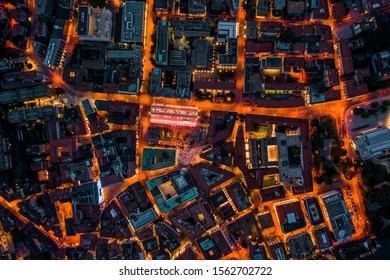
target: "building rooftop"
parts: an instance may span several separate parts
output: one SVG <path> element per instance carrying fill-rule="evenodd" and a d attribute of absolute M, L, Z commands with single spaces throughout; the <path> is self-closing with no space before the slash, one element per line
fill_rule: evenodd
<path fill-rule="evenodd" d="M 237 39 L 238 27 L 238 23 L 235 21 L 218 21 L 217 29 L 218 33 L 217 38 L 218 42 L 227 42 L 229 38 Z"/>
<path fill-rule="evenodd" d="M 146 184 L 148 188 L 153 196 L 161 212 L 166 213 L 170 212 L 174 208 L 187 202 L 193 199 L 198 197 L 198 192 L 196 187 L 190 174 L 186 170 L 177 171 L 168 173 L 164 175 L 157 177 L 147 181 Z"/>
<path fill-rule="evenodd" d="M 306 226 L 306 223 L 299 201 L 295 199 L 288 200 L 274 204 L 275 210 L 277 214 L 278 220 L 283 232 L 288 233 L 297 230 Z"/>
<path fill-rule="evenodd" d="M 151 108 L 151 123 L 157 124 L 161 124 L 177 126 L 181 126 L 196 127 L 198 124 L 198 108 L 194 107 L 186 106 L 155 104 Z"/>
<path fill-rule="evenodd" d="M 184 233 L 185 236 L 191 240 L 194 240 L 200 236 L 208 230 L 212 228 L 216 225 L 216 221 L 208 204 L 202 199 L 198 199 L 187 206 L 173 213 L 169 217 L 169 219 L 174 226 Z"/>
<path fill-rule="evenodd" d="M 312 231 L 317 247 L 321 250 L 321 252 L 332 249 L 333 247 L 332 243 L 332 239 L 329 231 L 327 227 L 325 226 L 321 226 L 316 228 Z"/>
<path fill-rule="evenodd" d="M 271 228 L 275 226 L 274 223 L 271 212 L 267 211 L 266 212 L 262 212 L 257 215 L 257 217 L 259 221 L 261 228 L 261 229 L 265 230 L 263 229 Z"/>
<path fill-rule="evenodd" d="M 186 20 L 174 19 L 172 22 L 172 26 L 173 32 L 175 37 L 206 37 L 210 36 L 211 32 L 211 23 L 210 21 L 198 20 Z"/>
<path fill-rule="evenodd" d="M 144 148 L 143 152 L 142 161 L 142 170 L 157 170 L 173 166 L 175 165 L 176 157 L 176 150 L 164 149 L 156 149 Z"/>
<path fill-rule="evenodd" d="M 202 162 L 199 162 L 191 168 L 190 172 L 200 190 L 204 191 L 205 193 L 209 193 L 215 188 L 231 179 L 235 177 L 234 173 L 222 168 Z"/>
<path fill-rule="evenodd" d="M 315 250 L 310 234 L 306 232 L 304 232 L 294 236 L 288 238 L 287 241 L 287 245 L 289 249 L 291 256 L 295 259 L 301 259 L 308 258 L 315 254 Z"/>
<path fill-rule="evenodd" d="M 390 149 L 390 130 L 386 127 L 381 127 L 364 132 L 359 136 L 354 139 L 354 142 L 360 157 L 363 160 L 371 159 L 386 152 Z"/>
<path fill-rule="evenodd" d="M 91 8 L 88 6 L 79 6 L 78 18 L 77 29 L 77 33 L 83 40 L 90 41 L 110 41 L 111 37 L 112 29 L 112 13 L 109 9 L 105 9 Z"/>
<path fill-rule="evenodd" d="M 333 231 L 334 236 L 337 242 L 343 242 L 347 241 L 351 238 L 353 233 L 355 233 L 355 229 L 353 224 L 351 220 L 350 214 L 347 209 L 344 200 L 339 192 L 335 191 L 331 191 L 321 195 L 320 196 L 325 206 L 325 207 L 331 227 Z"/>
<path fill-rule="evenodd" d="M 248 197 L 243 188 L 242 184 L 238 181 L 235 182 L 226 187 L 226 190 L 228 194 L 233 202 L 237 210 L 240 212 L 246 209 L 251 206 L 251 203 Z"/>
<path fill-rule="evenodd" d="M 158 20 L 157 30 L 156 41 L 156 56 L 155 60 L 157 65 L 166 65 L 168 64 L 169 44 L 169 21 L 165 20 Z"/>
<path fill-rule="evenodd" d="M 122 13 L 121 42 L 129 42 L 142 43 L 144 35 L 144 18 L 145 4 L 144 2 L 130 1 L 125 1 L 123 8 Z"/>
<path fill-rule="evenodd" d="M 100 181 L 97 181 L 93 182 L 85 183 L 79 186 L 76 186 L 72 187 L 70 193 L 72 198 L 72 202 L 75 204 L 80 205 L 98 205 L 102 202 L 103 196 Z"/>
<path fill-rule="evenodd" d="M 309 218 L 310 223 L 313 225 L 318 225 L 324 222 L 325 221 L 320 206 L 316 197 L 308 197 L 303 200 L 305 208 Z"/>
<path fill-rule="evenodd" d="M 277 260 L 288 260 L 288 258 L 286 250 L 283 242 L 276 238 L 277 239 L 268 240 L 267 243 L 268 246 L 271 254 L 272 259 Z"/>

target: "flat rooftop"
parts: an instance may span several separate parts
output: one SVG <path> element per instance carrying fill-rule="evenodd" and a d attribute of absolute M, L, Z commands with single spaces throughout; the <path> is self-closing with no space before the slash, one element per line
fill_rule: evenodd
<path fill-rule="evenodd" d="M 354 141 L 360 157 L 363 161 L 364 160 L 370 159 L 381 154 L 386 151 L 390 150 L 390 130 L 386 127 L 380 127 L 373 130 L 370 130 L 366 132 L 363 132 L 360 136 L 356 137 Z"/>
<path fill-rule="evenodd" d="M 144 35 L 144 22 L 145 2 L 127 1 L 124 4 L 122 12 L 123 13 L 122 18 L 122 23 L 121 38 L 122 42 L 127 42 L 142 43 Z"/>
<path fill-rule="evenodd" d="M 340 193 L 336 191 L 332 191 L 321 195 L 321 197 L 325 206 L 335 238 L 337 242 L 344 242 L 349 240 L 352 236 L 355 231 L 354 225 L 352 223 L 350 215 L 346 207 L 346 205 Z"/>
<path fill-rule="evenodd" d="M 166 105 L 158 104 L 154 104 L 151 108 L 151 123 L 171 125 L 182 126 L 197 126 L 198 116 L 198 108 L 194 107 L 184 106 Z"/>
<path fill-rule="evenodd" d="M 165 20 L 159 20 L 158 23 L 157 27 L 156 44 L 156 56 L 155 58 L 156 64 L 161 65 L 166 65 L 168 64 L 169 44 L 169 21 Z"/>

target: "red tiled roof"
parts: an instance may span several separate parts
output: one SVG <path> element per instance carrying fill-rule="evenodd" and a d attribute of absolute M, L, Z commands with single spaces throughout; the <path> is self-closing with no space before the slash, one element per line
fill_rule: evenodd
<path fill-rule="evenodd" d="M 281 33 L 283 28 L 283 24 L 281 22 L 267 21 L 265 22 L 261 22 L 260 27 L 260 32 L 271 33 Z"/>
<path fill-rule="evenodd" d="M 332 4 L 332 14 L 334 19 L 338 21 L 345 17 L 346 13 L 345 12 L 345 7 L 343 2 L 339 2 Z"/>
<path fill-rule="evenodd" d="M 306 43 L 302 42 L 298 42 L 293 44 L 293 53 L 304 53 L 306 50 Z"/>
<path fill-rule="evenodd" d="M 348 46 L 348 41 L 350 40 L 341 40 L 338 44 L 338 50 L 339 54 L 338 54 L 341 59 L 341 74 L 347 74 L 353 72 L 354 70 L 353 62 L 352 53 L 349 47 Z"/>
<path fill-rule="evenodd" d="M 304 34 L 304 26 L 300 25 L 296 25 L 291 27 L 291 31 L 293 32 L 295 37 L 299 38 L 303 36 Z"/>
<path fill-rule="evenodd" d="M 245 47 L 246 53 L 273 53 L 274 49 L 273 46 L 273 42 L 255 42 L 247 39 Z"/>
<path fill-rule="evenodd" d="M 340 90 L 329 89 L 328 91 L 324 92 L 326 102 L 327 101 L 341 100 L 341 94 Z"/>
<path fill-rule="evenodd" d="M 292 67 L 296 67 L 299 69 L 304 69 L 305 67 L 305 61 L 303 57 L 302 58 L 296 57 L 288 57 L 284 58 L 284 70 L 286 71 L 290 71 Z"/>
<path fill-rule="evenodd" d="M 224 81 L 218 80 L 218 77 L 214 76 L 213 76 L 209 78 L 198 77 L 198 78 L 194 80 L 194 89 L 206 89 L 215 90 L 226 90 L 235 91 L 236 89 L 236 82 L 234 81 Z"/>
<path fill-rule="evenodd" d="M 57 163 L 63 158 L 68 158 L 73 159 L 73 154 L 78 150 L 77 145 L 77 140 L 73 138 L 64 138 L 60 139 L 50 140 L 50 150 L 49 148 L 50 161 L 53 163 Z"/>
<path fill-rule="evenodd" d="M 304 218 L 303 212 L 300 206 L 300 205 L 299 201 L 295 201 L 287 204 L 284 204 L 276 206 L 276 210 L 280 224 L 283 225 L 287 223 L 286 220 L 288 214 L 293 213 L 295 214 L 296 218 L 296 219 L 300 219 Z"/>
<path fill-rule="evenodd" d="M 347 98 L 359 96 L 364 94 L 369 93 L 368 87 L 367 84 L 362 84 L 358 85 L 355 80 L 352 79 L 344 81 L 344 87 Z"/>
<path fill-rule="evenodd" d="M 339 75 L 337 69 L 328 69 L 330 70 L 325 70 L 327 71 L 330 88 L 331 87 L 338 85 L 339 85 Z"/>
<path fill-rule="evenodd" d="M 334 54 L 332 53 L 334 53 L 334 49 L 333 44 L 332 42 L 327 42 L 321 41 L 320 43 L 319 41 L 320 53 Z"/>

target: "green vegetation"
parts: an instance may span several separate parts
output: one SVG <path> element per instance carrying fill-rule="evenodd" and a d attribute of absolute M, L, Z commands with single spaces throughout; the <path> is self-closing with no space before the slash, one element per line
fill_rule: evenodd
<path fill-rule="evenodd" d="M 370 188 L 369 191 L 364 194 L 366 199 L 366 215 L 370 221 L 372 231 L 376 236 L 381 237 L 390 236 L 390 226 L 384 227 L 384 219 L 390 220 L 390 183 L 386 183 L 379 188 Z"/>
<path fill-rule="evenodd" d="M 331 156 L 334 163 L 338 164 L 340 161 L 341 157 L 345 157 L 347 155 L 347 151 L 343 148 L 344 144 L 344 141 L 337 139 L 336 139 L 332 146 Z"/>
<path fill-rule="evenodd" d="M 340 176 L 339 175 L 339 174 L 335 168 L 335 167 L 332 161 L 326 161 L 323 166 L 323 170 L 322 177 L 325 183 L 325 184 L 330 185 L 332 184 L 333 180 Z"/>
<path fill-rule="evenodd" d="M 291 29 L 287 29 L 281 33 L 280 37 L 280 41 L 283 42 L 287 43 L 291 43 L 293 42 L 295 37 L 293 31 L 292 33 Z"/>
<path fill-rule="evenodd" d="M 315 119 L 311 120 L 311 124 L 312 132 L 311 136 L 312 140 L 312 151 L 315 155 L 316 154 L 324 147 L 324 139 L 333 139 L 338 137 L 336 125 L 335 120 L 330 116 L 324 116 L 319 119 Z"/>
<path fill-rule="evenodd" d="M 365 113 L 365 109 L 360 107 L 357 107 L 353 109 L 353 114 L 356 115 L 361 115 L 364 111 Z"/>
<path fill-rule="evenodd" d="M 390 182 L 390 175 L 387 171 L 387 170 L 386 166 L 382 165 L 377 165 L 370 161 L 367 161 L 363 163 L 363 168 L 361 174 L 364 185 L 370 188 L 374 188 L 377 184 L 384 183 L 382 182 L 386 181 Z"/>

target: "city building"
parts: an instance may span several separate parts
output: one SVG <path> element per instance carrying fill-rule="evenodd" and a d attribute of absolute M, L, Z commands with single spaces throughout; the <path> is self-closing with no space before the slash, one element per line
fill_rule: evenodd
<path fill-rule="evenodd" d="M 319 203 L 317 198 L 315 197 L 308 197 L 303 199 L 304 205 L 311 225 L 318 225 L 325 222 Z"/>
<path fill-rule="evenodd" d="M 81 185 L 72 187 L 70 191 L 70 194 L 72 199 L 72 203 L 74 206 L 79 205 L 100 205 L 103 200 L 102 186 L 100 180 L 97 181 L 85 183 Z"/>
<path fill-rule="evenodd" d="M 169 21 L 165 20 L 159 20 L 158 23 L 157 27 L 156 44 L 156 55 L 155 60 L 157 65 L 168 65 L 169 45 Z"/>
<path fill-rule="evenodd" d="M 358 136 L 354 140 L 354 144 L 359 154 L 359 157 L 363 160 L 368 160 L 385 153 L 390 150 L 390 129 L 384 126 L 377 128 L 364 132 Z"/>
<path fill-rule="evenodd" d="M 279 16 L 281 15 L 281 11 L 286 7 L 286 0 L 274 0 L 273 3 L 273 14 Z"/>
<path fill-rule="evenodd" d="M 99 231 L 101 237 L 105 237 L 121 239 L 127 239 L 132 237 L 132 233 L 129 227 L 129 222 L 126 218 L 117 204 L 113 200 L 103 211 L 100 220 L 100 233 Z"/>
<path fill-rule="evenodd" d="M 197 241 L 198 245 L 201 249 L 204 256 L 206 260 L 216 260 L 221 258 L 224 256 L 229 255 L 232 251 L 230 246 L 225 236 L 221 230 L 217 230 L 207 236 L 202 238 Z"/>
<path fill-rule="evenodd" d="M 185 169 L 181 169 L 183 170 L 171 172 L 161 176 L 152 179 L 147 181 L 146 184 L 148 188 L 153 196 L 155 200 L 157 205 L 162 213 L 169 213 L 170 211 L 178 206 L 190 201 L 198 197 L 198 192 L 191 175 Z"/>
<path fill-rule="evenodd" d="M 194 107 L 187 106 L 169 105 L 157 104 L 153 104 L 151 108 L 151 124 L 160 124 L 177 126 L 181 126 L 196 127 L 198 124 L 198 108 Z"/>
<path fill-rule="evenodd" d="M 176 150 L 166 149 L 158 149 L 144 148 L 143 152 L 142 161 L 142 170 L 148 171 L 151 170 L 157 170 L 169 167 L 174 166 L 176 161 Z"/>
<path fill-rule="evenodd" d="M 206 0 L 188 0 L 188 14 L 193 15 L 199 16 L 200 15 L 205 15 L 206 13 Z"/>
<path fill-rule="evenodd" d="M 347 209 L 344 200 L 342 196 L 339 192 L 335 191 L 331 191 L 320 195 L 324 205 L 329 223 L 336 241 L 339 242 L 344 242 L 350 240 L 352 236 L 355 232 L 354 226 L 351 220 L 350 214 Z"/>
<path fill-rule="evenodd" d="M 5 170 L 12 169 L 13 167 L 11 149 L 11 145 L 9 141 L 9 138 L 1 137 L 0 135 L 0 170 Z"/>
<path fill-rule="evenodd" d="M 199 191 L 209 194 L 212 190 L 227 181 L 235 177 L 234 173 L 231 172 L 225 169 L 220 168 L 220 167 L 208 164 L 204 162 L 199 162 L 190 168 L 190 172 L 196 183 L 198 187 Z"/>
<path fill-rule="evenodd" d="M 248 213 L 235 219 L 227 224 L 226 226 L 229 232 L 231 237 L 231 241 L 235 243 L 236 245 L 241 243 L 244 239 L 246 241 L 253 240 L 257 240 L 260 236 L 260 229 L 258 228 L 258 224 L 252 212 L 248 212 Z"/>
<path fill-rule="evenodd" d="M 56 68 L 54 67 L 59 67 L 62 63 L 67 33 L 69 27 L 69 23 L 65 20 L 61 19 L 56 19 L 53 26 L 53 29 L 43 61 L 43 63 L 49 67 Z"/>
<path fill-rule="evenodd" d="M 101 134 L 92 137 L 92 142 L 95 149 L 95 155 L 99 165 L 101 182 L 103 187 L 111 186 L 116 184 L 123 183 L 125 178 L 129 178 L 135 175 L 136 163 L 136 132 L 133 130 L 115 130 Z"/>
<path fill-rule="evenodd" d="M 348 40 L 340 40 L 337 45 L 337 54 L 340 60 L 341 71 L 341 75 L 346 75 L 352 73 L 354 70 L 352 52 L 350 48 L 348 46 Z"/>
<path fill-rule="evenodd" d="M 187 53 L 183 50 L 170 50 L 169 53 L 169 64 L 170 66 L 181 67 L 185 67 L 187 63 L 186 54 Z"/>
<path fill-rule="evenodd" d="M 269 11 L 269 7 L 270 1 L 268 0 L 258 0 L 257 5 L 256 16 L 259 17 L 266 17 Z"/>
<path fill-rule="evenodd" d="M 265 21 L 260 23 L 260 33 L 262 37 L 273 37 L 281 34 L 283 29 L 283 24 L 280 22 L 269 21 Z"/>
<path fill-rule="evenodd" d="M 274 204 L 275 210 L 277 214 L 278 221 L 280 225 L 283 232 L 288 233 L 297 230 L 306 226 L 306 221 L 298 200 L 296 199 L 292 199 L 280 202 Z"/>
<path fill-rule="evenodd" d="M 158 216 L 155 212 L 151 203 L 150 202 L 144 189 L 140 182 L 137 182 L 127 187 L 123 192 L 122 192 L 116 196 L 116 198 L 126 218 L 128 218 L 134 230 L 137 230 L 141 228 L 146 226 L 156 220 Z"/>
<path fill-rule="evenodd" d="M 275 226 L 274 223 L 271 212 L 270 211 L 266 211 L 258 214 L 257 217 L 258 219 L 262 230 L 270 228 L 272 228 Z"/>
<path fill-rule="evenodd" d="M 141 79 L 143 72 L 142 62 L 143 58 L 143 52 L 142 47 L 137 45 L 130 49 L 108 49 L 103 45 L 92 43 L 88 44 L 84 43 L 76 45 L 71 58 L 64 68 L 63 75 L 64 81 L 73 85 L 77 90 L 110 93 L 133 94 L 138 94 L 141 86 Z"/>
<path fill-rule="evenodd" d="M 108 9 L 103 9 L 91 8 L 88 6 L 79 6 L 78 14 L 77 31 L 78 36 L 85 41 L 93 41 L 108 42 L 111 40 L 112 26 L 112 12 Z"/>
<path fill-rule="evenodd" d="M 277 260 L 287 260 L 289 259 L 286 251 L 284 243 L 278 238 L 274 238 L 272 239 L 267 241 L 267 244 L 269 248 L 271 255 L 272 259 Z"/>
<path fill-rule="evenodd" d="M 220 42 L 228 42 L 229 39 L 237 39 L 238 31 L 238 23 L 235 21 L 225 21 L 219 20 L 217 26 L 217 41 Z"/>
<path fill-rule="evenodd" d="M 201 68 L 201 69 L 210 67 L 212 63 L 210 53 L 212 49 L 208 40 L 202 39 L 198 39 L 197 41 L 196 39 L 195 49 L 192 53 L 193 56 L 192 59 L 196 68 Z"/>
<path fill-rule="evenodd" d="M 211 34 L 211 23 L 210 21 L 198 20 L 186 20 L 174 19 L 172 22 L 172 27 L 174 36 L 177 37 L 184 37 L 188 38 L 193 37 L 209 37 Z"/>
<path fill-rule="evenodd" d="M 224 165 L 228 167 L 232 166 L 233 160 L 233 153 L 234 151 L 233 146 L 233 142 L 230 141 L 221 145 L 215 145 L 211 148 L 210 149 L 205 151 L 200 154 L 200 157 L 204 159 L 212 162 L 219 165 L 220 164 Z"/>
<path fill-rule="evenodd" d="M 292 258 L 297 259 L 306 259 L 314 255 L 315 253 L 315 249 L 310 235 L 308 232 L 304 232 L 297 235 L 289 237 L 287 240 L 287 245 L 291 254 Z"/>
<path fill-rule="evenodd" d="M 136 43 L 143 43 L 144 37 L 144 30 L 145 26 L 144 22 L 145 20 L 144 16 L 145 10 L 145 3 L 136 1 L 125 1 L 122 8 L 122 14 L 121 37 L 121 42 Z"/>
<path fill-rule="evenodd" d="M 390 52 L 388 51 L 385 51 L 377 53 L 373 55 L 372 54 L 371 61 L 373 71 L 381 77 L 382 76 L 390 74 Z"/>
<path fill-rule="evenodd" d="M 325 226 L 321 226 L 314 228 L 312 232 L 313 236 L 314 236 L 315 242 L 317 246 L 320 250 L 322 252 L 329 250 L 331 250 L 333 247 L 331 236 L 331 235 L 327 227 Z"/>
<path fill-rule="evenodd" d="M 236 66 L 238 61 L 238 40 L 235 38 L 230 38 L 228 39 L 227 48 L 227 53 L 225 54 L 219 54 L 218 57 L 218 66 L 224 67 L 225 66 Z"/>
<path fill-rule="evenodd" d="M 237 119 L 237 112 L 216 111 L 212 110 L 209 117 L 208 122 L 209 124 L 207 134 L 207 144 L 214 144 L 227 139 L 230 137 L 233 131 L 235 123 Z"/>
<path fill-rule="evenodd" d="M 199 237 L 207 231 L 211 229 L 216 225 L 216 221 L 214 216 L 208 204 L 202 199 L 198 199 L 187 206 L 169 215 L 169 219 L 172 224 L 182 232 L 185 236 L 191 240 L 194 240 Z"/>
<path fill-rule="evenodd" d="M 249 198 L 245 192 L 244 188 L 243 190 L 243 185 L 238 181 L 236 181 L 225 188 L 234 205 L 238 212 L 240 212 L 250 207 L 251 205 Z"/>

